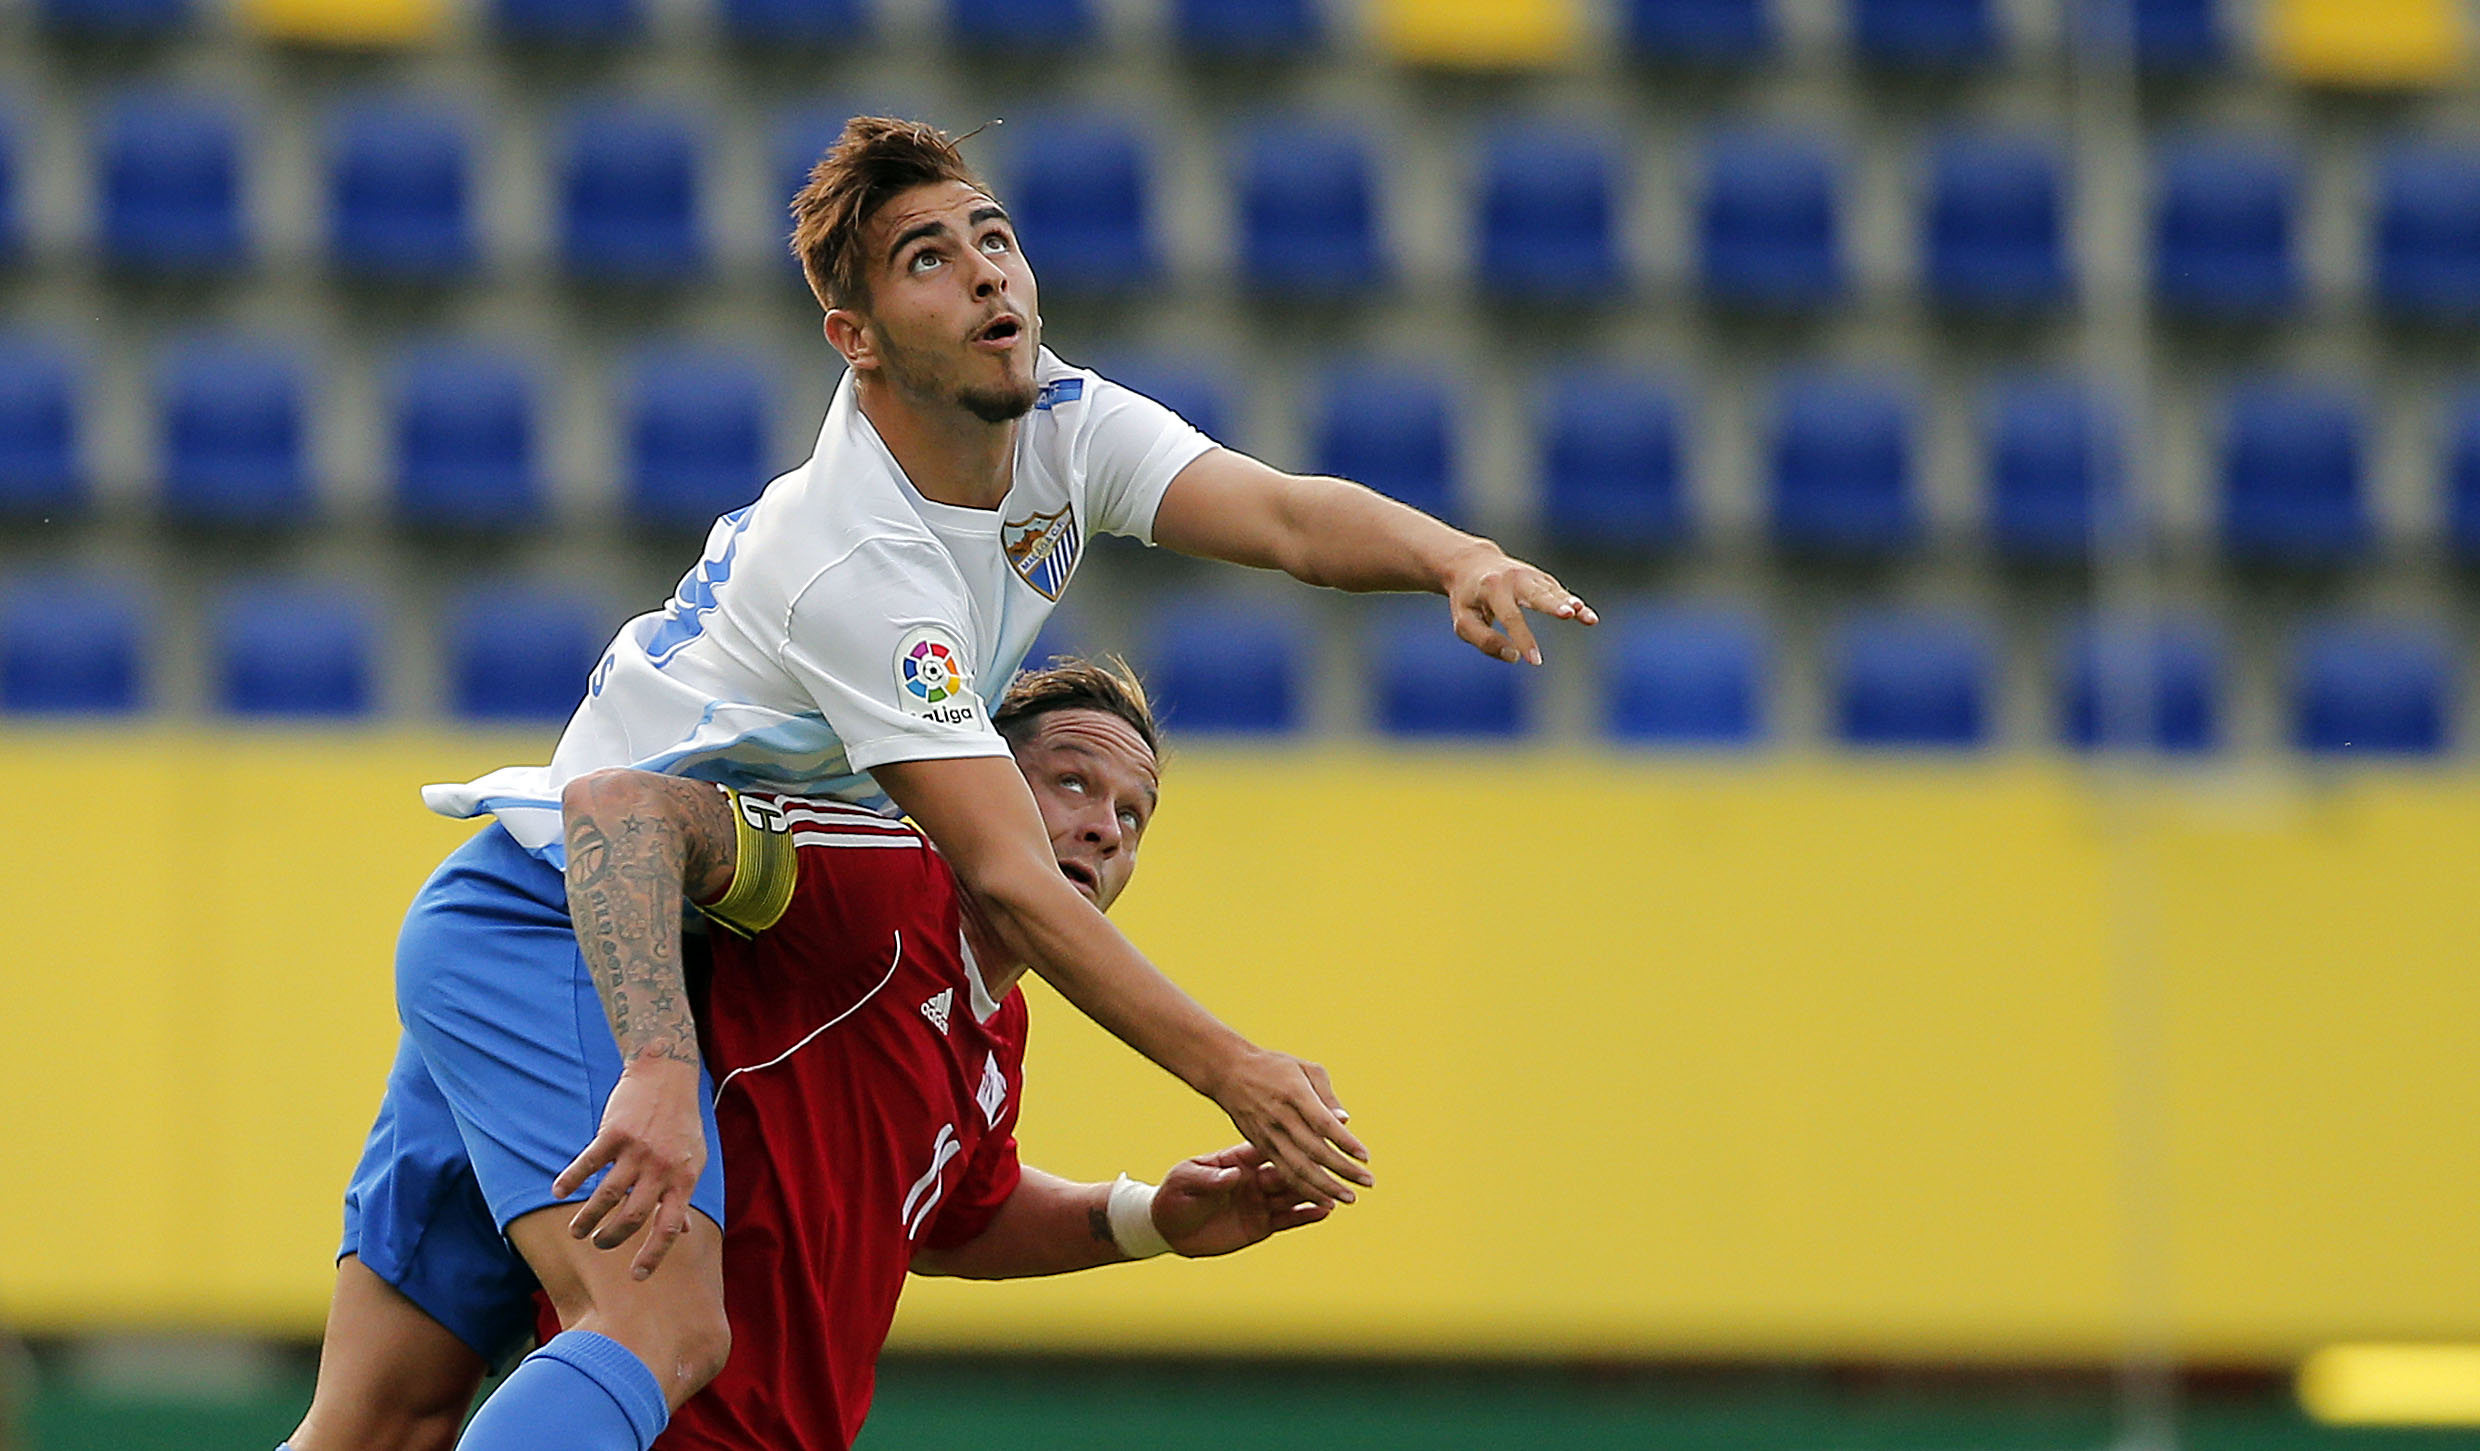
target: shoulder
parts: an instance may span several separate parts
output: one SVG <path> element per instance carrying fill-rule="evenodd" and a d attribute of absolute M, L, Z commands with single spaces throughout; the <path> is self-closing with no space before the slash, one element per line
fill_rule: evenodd
<path fill-rule="evenodd" d="M 963 575 L 949 550 L 915 519 L 911 530 L 873 534 L 840 541 L 842 546 L 815 564 L 790 592 L 794 608 L 859 606 L 891 619 L 924 606 L 960 604 L 967 598 Z"/>

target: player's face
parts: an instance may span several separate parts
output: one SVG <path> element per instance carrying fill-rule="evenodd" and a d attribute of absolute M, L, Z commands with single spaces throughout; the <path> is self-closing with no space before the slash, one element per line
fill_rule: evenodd
<path fill-rule="evenodd" d="M 1071 709 L 1053 712 L 1038 719 L 1035 732 L 1014 754 L 1041 811 L 1061 871 L 1100 909 L 1109 910 L 1134 870 L 1138 845 L 1159 801 L 1155 758 L 1135 729 L 1115 715 L 1099 710 Z"/>
<path fill-rule="evenodd" d="M 920 404 L 961 407 L 986 422 L 1000 423 L 1023 416 L 1036 401 L 1035 368 L 1039 337 L 1035 282 L 1004 209 L 988 195 L 958 181 L 913 187 L 882 206 L 865 231 L 871 269 L 865 328 L 869 358 L 896 389 Z M 855 367 L 871 365 L 855 356 Z"/>

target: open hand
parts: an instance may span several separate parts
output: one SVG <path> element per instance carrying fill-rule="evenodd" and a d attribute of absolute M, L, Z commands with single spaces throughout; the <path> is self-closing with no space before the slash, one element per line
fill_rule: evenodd
<path fill-rule="evenodd" d="M 635 1061 L 625 1070 L 609 1096 L 596 1139 L 554 1179 L 553 1192 L 562 1199 L 575 1192 L 598 1170 L 609 1164 L 611 1170 L 570 1220 L 570 1234 L 607 1250 L 622 1246 L 650 1222 L 654 1225 L 631 1266 L 635 1279 L 648 1278 L 688 1225 L 690 1198 L 705 1163 L 700 1078 L 697 1063 L 672 1058 Z"/>
<path fill-rule="evenodd" d="M 1494 545 L 1484 544 L 1463 557 L 1449 574 L 1444 592 L 1450 604 L 1456 635 L 1483 652 L 1508 663 L 1542 664 L 1542 654 L 1523 612 L 1527 610 L 1589 626 L 1599 623 L 1597 613 L 1547 572 L 1505 554 Z"/>
<path fill-rule="evenodd" d="M 1365 1166 L 1369 1151 L 1345 1126 L 1345 1114 L 1323 1067 L 1282 1053 L 1251 1048 L 1210 1093 L 1245 1138 L 1274 1165 L 1301 1196 L 1319 1205 L 1354 1202 L 1352 1185 L 1373 1186 L 1374 1178 Z"/>
<path fill-rule="evenodd" d="M 1259 1242 L 1277 1232 L 1324 1220 L 1332 1213 L 1332 1206 L 1305 1199 L 1290 1183 L 1280 1168 L 1251 1145 L 1241 1144 L 1210 1155 L 1187 1159 L 1169 1171 L 1156 1191 L 1151 1210 L 1155 1226 L 1176 1253 L 1191 1258 L 1223 1255 Z"/>

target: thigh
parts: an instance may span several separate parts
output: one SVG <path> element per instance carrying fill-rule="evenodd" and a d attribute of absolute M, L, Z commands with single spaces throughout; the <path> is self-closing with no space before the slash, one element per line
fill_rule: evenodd
<path fill-rule="evenodd" d="M 322 1345 L 313 1403 L 288 1443 L 294 1451 L 446 1451 L 453 1443 L 486 1371 L 481 1355 L 351 1254 L 341 1260 Z"/>
<path fill-rule="evenodd" d="M 503 1229 L 530 1212 L 590 1195 L 600 1175 L 563 1200 L 551 1193 L 551 1182 L 593 1138 L 622 1062 L 574 938 L 559 874 L 493 826 L 460 849 L 421 892 L 398 944 L 398 999 L 405 1027 L 458 1125 L 491 1217 Z M 715 1145 L 710 1086 L 707 1096 L 708 1162 L 690 1202 L 719 1225 L 724 1214 L 722 1165 Z"/>
<path fill-rule="evenodd" d="M 698 1211 L 653 1274 L 639 1281 L 630 1268 L 647 1228 L 617 1248 L 603 1250 L 569 1232 L 570 1209 L 556 1205 L 524 1215 L 508 1227 L 508 1236 L 539 1278 L 564 1330 L 591 1330 L 620 1342 L 658 1373 L 669 1404 L 676 1409 L 720 1369 L 730 1341 L 724 1294 L 721 1229 Z"/>

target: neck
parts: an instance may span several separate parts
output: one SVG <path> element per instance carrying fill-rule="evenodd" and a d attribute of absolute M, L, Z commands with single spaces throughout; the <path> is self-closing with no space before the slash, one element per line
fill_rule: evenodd
<path fill-rule="evenodd" d="M 929 501 L 965 508 L 996 509 L 1010 489 L 1018 420 L 988 424 L 956 404 L 925 406 L 877 377 L 865 375 L 857 383 L 858 408 L 873 426 L 912 486 Z"/>
<path fill-rule="evenodd" d="M 969 896 L 962 899 L 963 931 L 974 961 L 978 966 L 985 990 L 993 1001 L 1003 1000 L 1026 970 L 1026 964 L 1000 942 Z"/>

